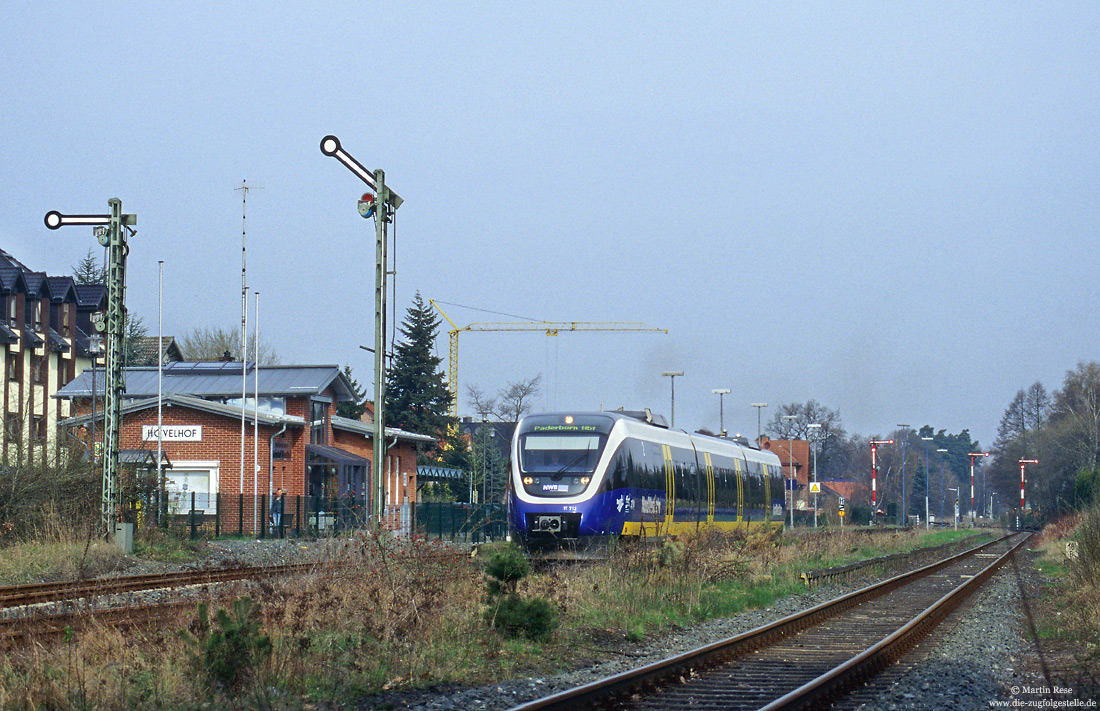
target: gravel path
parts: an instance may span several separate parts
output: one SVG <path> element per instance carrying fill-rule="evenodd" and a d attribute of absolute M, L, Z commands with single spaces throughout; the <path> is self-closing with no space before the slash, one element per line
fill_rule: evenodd
<path fill-rule="evenodd" d="M 1028 639 L 1021 602 L 1019 576 L 1026 582 L 1036 574 L 1022 558 L 1018 574 L 1007 564 L 978 595 L 959 608 L 940 629 L 898 665 L 836 708 L 866 711 L 905 709 L 990 709 L 992 701 L 1038 701 L 1047 697 L 1064 700 L 1074 696 L 1029 692 L 1047 685 L 1041 678 L 1026 670 L 1025 660 L 1035 651 Z M 603 660 L 575 671 L 552 676 L 515 679 L 473 688 L 451 685 L 434 689 L 386 694 L 364 698 L 357 707 L 361 711 L 376 709 L 412 709 L 423 711 L 501 710 L 659 660 L 758 627 L 866 585 L 865 581 L 819 588 L 781 600 L 771 607 L 712 621 L 662 637 L 616 651 L 601 649 Z"/>

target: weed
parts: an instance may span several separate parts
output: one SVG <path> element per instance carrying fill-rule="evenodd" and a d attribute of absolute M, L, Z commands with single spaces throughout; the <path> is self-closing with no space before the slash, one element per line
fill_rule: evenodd
<path fill-rule="evenodd" d="M 220 607 L 216 613 L 214 629 L 209 624 L 207 603 L 199 603 L 194 633 L 186 630 L 182 633 L 195 649 L 192 659 L 214 688 L 233 691 L 242 689 L 252 678 L 257 665 L 271 655 L 272 646 L 270 638 L 260 632 L 259 608 L 250 597 L 234 599 L 231 613 Z"/>

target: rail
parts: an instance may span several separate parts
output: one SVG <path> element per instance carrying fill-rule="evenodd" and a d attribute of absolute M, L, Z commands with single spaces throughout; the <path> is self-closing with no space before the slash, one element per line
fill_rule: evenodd
<path fill-rule="evenodd" d="M 872 585 L 740 635 L 605 679 L 518 706 L 513 711 L 564 711 L 577 708 L 606 706 L 612 698 L 632 703 L 647 691 L 673 680 L 690 679 L 699 675 L 701 671 L 774 645 L 778 642 L 839 614 L 914 583 L 1007 541 L 1012 536 L 1004 536 L 946 559 Z M 831 679 L 815 678 L 816 686 L 805 691 L 815 694 L 810 701 L 797 700 L 789 694 L 778 694 L 785 705 L 774 708 L 814 708 L 821 698 L 852 682 L 847 674 L 865 674 L 885 663 L 882 650 L 872 648 L 846 663 L 853 671 L 839 672 Z M 938 617 L 928 609 L 910 623 L 886 638 L 903 638 L 902 646 L 914 639 L 908 629 L 926 630 L 931 622 L 938 621 L 947 611 Z M 970 593 L 997 568 L 989 566 L 962 586 Z M 949 602 L 956 606 L 962 598 L 952 594 L 943 596 L 933 607 Z M 891 641 L 891 654 L 902 648 Z M 999 565 L 1015 548 L 993 565 Z"/>
<path fill-rule="evenodd" d="M 911 564 L 915 561 L 930 561 L 974 542 L 981 534 L 977 534 L 958 540 L 932 547 L 918 548 L 908 552 L 891 554 L 857 561 L 849 564 L 814 570 L 801 573 L 800 578 L 808 587 L 824 582 L 831 582 L 839 578 L 847 579 L 857 572 L 878 566 L 888 570 L 897 570 L 907 564 Z"/>

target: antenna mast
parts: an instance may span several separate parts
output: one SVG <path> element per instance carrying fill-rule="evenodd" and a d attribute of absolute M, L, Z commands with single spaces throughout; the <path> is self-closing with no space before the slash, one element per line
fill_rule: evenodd
<path fill-rule="evenodd" d="M 240 493 L 244 494 L 244 468 L 246 424 L 247 370 L 246 366 L 247 354 L 247 314 L 248 292 L 246 273 L 246 211 L 247 195 L 250 190 L 264 189 L 260 186 L 248 186 L 246 180 L 242 180 L 241 187 L 234 189 L 242 192 L 242 312 L 240 338 L 242 370 L 241 425 L 240 452 L 240 474 L 239 485 Z"/>

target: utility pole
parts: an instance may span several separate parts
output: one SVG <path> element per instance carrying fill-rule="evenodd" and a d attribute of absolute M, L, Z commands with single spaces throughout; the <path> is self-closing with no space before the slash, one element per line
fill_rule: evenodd
<path fill-rule="evenodd" d="M 757 408 L 758 412 L 758 432 L 757 443 L 759 443 L 762 436 L 762 424 L 761 417 L 762 409 L 767 407 L 769 403 L 751 403 L 751 407 Z"/>
<path fill-rule="evenodd" d="M 970 522 L 971 526 L 975 525 L 976 514 L 975 505 L 975 490 L 974 473 L 975 459 L 979 457 L 990 457 L 990 452 L 982 453 L 967 453 L 970 460 Z"/>
<path fill-rule="evenodd" d="M 907 519 L 907 503 L 905 473 L 906 455 L 907 432 L 910 427 L 910 424 L 899 424 L 896 424 L 900 431 L 901 449 L 901 503 L 900 526 L 905 527 Z"/>
<path fill-rule="evenodd" d="M 726 431 L 724 427 L 724 403 L 723 398 L 725 394 L 730 394 L 731 390 L 728 388 L 722 388 L 718 389 L 713 389 L 712 394 L 718 394 L 720 399 L 720 427 L 719 436 L 724 437 L 726 436 Z"/>
<path fill-rule="evenodd" d="M 385 417 L 384 408 L 385 386 L 385 295 L 387 270 L 386 245 L 386 224 L 392 221 L 395 211 L 404 203 L 402 199 L 385 185 L 384 171 L 380 169 L 370 173 L 353 157 L 342 149 L 339 139 L 333 135 L 327 135 L 321 140 L 320 149 L 324 155 L 336 158 L 370 188 L 376 191 L 376 195 L 364 194 L 358 204 L 359 214 L 365 218 L 374 217 L 376 230 L 374 388 L 375 421 L 374 426 L 371 496 L 375 528 L 379 525 L 384 514 L 384 496 L 381 472 L 385 455 Z"/>
<path fill-rule="evenodd" d="M 789 491 L 789 506 L 790 528 L 794 530 L 795 486 L 795 476 L 793 451 L 794 432 L 792 428 L 788 433 L 787 448 L 788 452 L 789 464 L 790 478 L 787 482 L 787 488 Z M 797 419 L 797 415 L 783 415 L 782 418 L 792 424 Z"/>
<path fill-rule="evenodd" d="M 106 230 L 96 230 L 98 241 L 108 249 L 107 266 L 107 311 L 103 319 L 95 323 L 97 331 L 105 331 L 107 336 L 105 397 L 104 402 L 104 451 L 101 502 L 101 530 L 108 538 L 125 545 L 126 535 L 121 525 L 116 526 L 116 517 L 121 515 L 121 500 L 118 477 L 120 472 L 119 433 L 122 416 L 122 394 L 126 388 L 123 379 L 123 341 L 126 317 L 125 300 L 125 278 L 126 256 L 129 250 L 126 231 L 135 234 L 131 227 L 137 224 L 136 214 L 122 214 L 121 199 L 111 197 L 108 201 L 110 213 L 91 215 L 64 215 L 56 211 L 48 212 L 44 219 L 47 228 L 54 229 L 71 225 L 106 226 Z M 123 542 L 118 541 L 119 533 L 123 538 Z"/>
<path fill-rule="evenodd" d="M 684 371 L 664 371 L 661 376 L 670 377 L 671 387 L 671 423 L 670 427 L 675 428 L 675 389 L 674 385 L 675 377 L 684 375 Z"/>
<path fill-rule="evenodd" d="M 817 471 L 817 452 L 820 439 L 820 432 L 822 425 L 819 423 L 811 423 L 807 425 L 807 429 L 813 431 L 814 437 L 812 438 L 813 450 L 813 481 L 816 488 L 818 480 Z M 814 492 L 814 528 L 818 528 L 818 495 Z"/>

